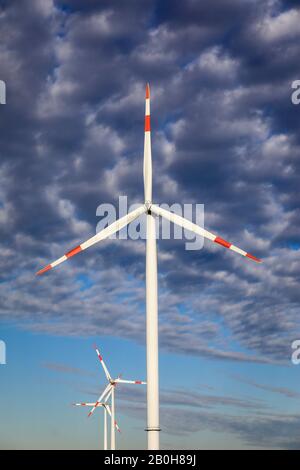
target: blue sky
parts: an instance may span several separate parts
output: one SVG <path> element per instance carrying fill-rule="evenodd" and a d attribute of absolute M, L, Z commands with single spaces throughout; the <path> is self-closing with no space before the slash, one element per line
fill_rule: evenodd
<path fill-rule="evenodd" d="M 155 203 L 205 204 L 205 228 L 263 259 L 261 266 L 206 241 L 201 251 L 187 251 L 182 240 L 159 240 L 159 310 L 160 334 L 161 438 L 163 448 L 299 448 L 300 414 L 299 367 L 291 365 L 291 343 L 299 338 L 300 214 L 299 207 L 300 107 L 291 104 L 292 82 L 299 79 L 299 8 L 296 2 L 239 0 L 140 2 L 81 0 L 38 0 L 19 2 L 12 0 L 0 4 L 0 79 L 6 82 L 8 103 L 0 106 L 0 337 L 7 345 L 7 365 L 0 367 L 0 448 L 100 448 L 102 444 L 102 420 L 101 411 L 88 421 L 85 410 L 71 408 L 71 402 L 97 399 L 106 383 L 92 346 L 96 341 L 113 374 L 124 373 L 124 377 L 145 379 L 145 274 L 144 241 L 110 240 L 73 258 L 54 271 L 37 279 L 33 273 L 94 234 L 98 223 L 97 208 L 102 202 L 118 206 L 118 196 L 128 196 L 129 205 L 143 201 L 142 161 L 145 83 L 151 83 L 151 120 Z M 117 398 L 117 419 L 123 431 L 117 442 L 120 448 L 145 448 L 145 392 L 142 387 L 122 387 Z"/>
<path fill-rule="evenodd" d="M 1 448 L 20 449 L 48 448 L 93 449 L 101 448 L 103 436 L 101 410 L 88 420 L 86 408 L 72 408 L 71 403 L 78 401 L 93 401 L 105 386 L 105 378 L 93 347 L 93 342 L 97 341 L 111 373 L 115 376 L 122 372 L 124 378 L 145 379 L 145 351 L 143 346 L 111 337 L 70 338 L 36 334 L 22 331 L 11 325 L 2 325 L 1 333 L 8 346 L 7 365 L 1 367 L 1 415 L 3 424 L 0 431 Z M 168 419 L 164 414 L 175 413 L 173 399 L 179 400 L 178 408 L 190 412 L 188 405 L 180 404 L 182 397 L 187 400 L 189 392 L 197 395 L 195 411 L 201 406 L 202 400 L 209 396 L 212 400 L 209 405 L 221 418 L 213 431 L 204 419 L 190 435 L 186 430 L 182 437 L 162 431 L 162 445 L 167 448 L 257 448 L 255 444 L 240 438 L 238 432 L 228 435 L 222 428 L 222 417 L 236 415 L 237 420 L 256 416 L 257 411 L 281 415 L 288 414 L 293 416 L 297 413 L 300 397 L 300 381 L 297 367 L 289 367 L 227 363 L 225 367 L 218 362 L 180 355 L 162 353 L 160 359 L 160 381 L 163 400 L 163 422 L 168 427 Z M 117 396 L 118 421 L 123 433 L 117 435 L 119 448 L 145 448 L 145 433 L 141 432 L 145 424 L 145 409 L 133 417 L 129 411 L 133 405 L 130 398 L 132 388 L 121 387 Z M 274 392 L 283 382 L 286 389 L 294 390 L 299 396 L 292 398 L 285 397 L 282 392 Z M 257 389 L 257 383 L 273 387 L 273 391 Z M 249 440 L 256 427 L 254 423 L 248 431 Z M 214 399 L 223 398 L 225 404 L 220 404 Z M 254 381 L 251 386 L 243 381 Z M 145 397 L 142 392 L 143 407 Z M 170 396 L 170 406 L 166 402 Z"/>

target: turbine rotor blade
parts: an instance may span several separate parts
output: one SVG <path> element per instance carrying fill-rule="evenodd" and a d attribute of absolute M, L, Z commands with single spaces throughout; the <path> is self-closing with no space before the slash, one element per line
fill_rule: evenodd
<path fill-rule="evenodd" d="M 93 414 L 95 410 L 100 404 L 102 400 L 110 390 L 111 386 L 111 384 L 108 384 L 107 386 L 97 401 L 94 405 L 91 411 L 89 412 L 88 417 L 89 417 Z"/>
<path fill-rule="evenodd" d="M 150 87 L 148 83 L 146 87 L 145 104 L 145 124 L 144 133 L 145 131 L 144 140 L 144 163 L 143 167 L 144 185 L 144 192 L 145 202 L 150 202 L 152 199 L 152 166 L 151 143 L 151 134 L 150 111 Z"/>
<path fill-rule="evenodd" d="M 104 370 L 104 372 L 108 381 L 112 380 L 111 379 L 110 373 L 109 372 L 103 359 L 103 358 L 100 353 L 98 348 L 97 347 L 96 345 L 95 348 L 95 349 L 100 362 Z"/>
<path fill-rule="evenodd" d="M 104 402 L 95 402 L 93 403 L 74 403 L 71 405 L 76 406 L 82 406 L 95 407 L 96 403 L 98 403 L 97 406 L 97 407 L 100 406 L 104 406 Z"/>
<path fill-rule="evenodd" d="M 219 237 L 197 225 L 186 219 L 178 215 L 161 208 L 155 205 L 151 205 L 151 211 L 155 214 L 164 218 L 182 227 L 208 239 L 215 243 L 216 243 L 235 252 L 256 262 L 260 263 L 261 261 L 260 259 L 243 250 L 239 248 L 227 241 Z"/>
<path fill-rule="evenodd" d="M 134 384 L 143 385 L 148 383 L 146 382 L 137 380 L 133 381 L 135 380 L 129 380 L 117 379 L 116 381 L 117 383 L 130 384 Z"/>
<path fill-rule="evenodd" d="M 103 405 L 105 409 L 106 409 L 110 416 L 111 418 L 111 410 L 109 406 L 110 405 L 105 404 Z M 115 426 L 119 433 L 120 432 L 121 434 L 121 431 L 117 423 L 117 421 L 115 421 Z"/>
<path fill-rule="evenodd" d="M 119 231 L 142 214 L 145 212 L 145 206 L 140 206 L 140 207 L 131 212 L 127 214 L 123 217 L 119 219 L 80 245 L 66 253 L 65 255 L 48 265 L 36 273 L 37 275 L 41 275 L 48 271 L 84 250 L 97 243 L 108 238 L 115 233 Z"/>
<path fill-rule="evenodd" d="M 112 388 L 111 387 L 110 391 L 106 396 L 105 401 L 104 399 L 104 404 L 107 404 L 108 399 L 111 397 L 112 392 Z"/>

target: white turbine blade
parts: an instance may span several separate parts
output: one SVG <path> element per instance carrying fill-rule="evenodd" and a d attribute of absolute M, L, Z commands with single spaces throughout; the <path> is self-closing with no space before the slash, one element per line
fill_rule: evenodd
<path fill-rule="evenodd" d="M 102 400 L 110 390 L 112 386 L 110 385 L 112 384 L 108 384 L 107 386 L 97 401 L 94 405 L 92 409 L 88 415 L 89 418 L 92 414 L 93 414 L 95 410 L 100 404 Z"/>
<path fill-rule="evenodd" d="M 164 218 L 182 227 L 206 238 L 218 244 L 235 252 L 256 262 L 261 262 L 261 260 L 251 254 L 244 251 L 227 241 L 215 235 L 199 226 L 184 218 L 180 216 L 159 207 L 160 206 L 152 205 L 150 210 L 155 214 Z"/>
<path fill-rule="evenodd" d="M 74 403 L 71 405 L 79 407 L 77 406 L 80 406 L 95 407 L 96 403 L 97 403 L 97 407 L 100 406 L 104 406 L 104 403 L 103 402 L 99 403 L 101 402 L 94 402 L 92 403 Z"/>
<path fill-rule="evenodd" d="M 105 407 L 111 418 L 111 411 L 109 405 L 105 404 L 103 406 Z M 115 421 L 115 426 L 119 433 L 120 431 L 121 433 L 121 431 L 117 423 L 117 421 Z"/>
<path fill-rule="evenodd" d="M 110 373 L 109 372 L 103 359 L 103 358 L 100 353 L 98 348 L 97 347 L 96 345 L 95 348 L 95 349 L 100 362 L 104 370 L 107 380 L 110 381 L 111 379 Z"/>
<path fill-rule="evenodd" d="M 150 113 L 150 88 L 148 83 L 146 87 L 145 104 L 145 124 L 144 133 L 145 131 L 144 138 L 144 164 L 143 168 L 144 182 L 144 192 L 145 202 L 150 202 L 152 199 L 152 166 L 151 143 L 151 136 Z"/>
<path fill-rule="evenodd" d="M 147 383 L 147 382 L 137 380 L 133 381 L 135 380 L 130 380 L 116 379 L 117 384 L 118 383 L 129 384 L 136 384 L 143 385 Z"/>
<path fill-rule="evenodd" d="M 136 209 L 113 223 L 98 233 L 94 236 L 73 249 L 60 258 L 45 267 L 35 274 L 40 275 L 48 271 L 72 257 L 80 252 L 85 250 L 91 246 L 103 240 L 108 238 L 115 233 L 119 231 L 138 217 L 145 212 L 145 206 L 141 206 Z"/>
<path fill-rule="evenodd" d="M 112 386 L 110 390 L 110 391 L 106 396 L 105 401 L 104 399 L 104 404 L 106 404 L 108 400 L 111 396 L 112 392 Z"/>

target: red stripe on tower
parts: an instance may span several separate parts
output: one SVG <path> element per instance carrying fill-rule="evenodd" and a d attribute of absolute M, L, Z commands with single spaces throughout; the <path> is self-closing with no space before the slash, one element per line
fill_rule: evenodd
<path fill-rule="evenodd" d="M 214 242 L 219 244 L 227 248 L 230 248 L 231 247 L 231 243 L 230 243 L 223 239 L 219 237 L 215 237 L 217 238 L 214 241 Z"/>
<path fill-rule="evenodd" d="M 69 258 L 77 254 L 81 251 L 82 251 L 82 250 L 81 246 L 77 246 L 77 247 L 73 249 L 64 255 L 68 258 Z"/>

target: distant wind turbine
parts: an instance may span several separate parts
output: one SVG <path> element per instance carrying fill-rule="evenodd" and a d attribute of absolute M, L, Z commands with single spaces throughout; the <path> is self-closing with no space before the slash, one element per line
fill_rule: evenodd
<path fill-rule="evenodd" d="M 48 271 L 82 251 L 116 233 L 143 214 L 147 213 L 146 250 L 146 331 L 147 353 L 147 418 L 148 450 L 159 450 L 159 391 L 158 368 L 158 307 L 157 284 L 157 258 L 156 237 L 155 216 L 160 216 L 186 229 L 191 231 L 256 262 L 261 262 L 261 260 L 188 220 L 173 213 L 163 209 L 152 203 L 152 165 L 150 111 L 150 88 L 148 83 L 146 89 L 145 118 L 144 153 L 144 165 L 143 169 L 144 181 L 144 204 L 113 223 L 80 245 L 68 252 L 63 256 L 36 273 L 40 275 Z"/>
<path fill-rule="evenodd" d="M 103 368 L 108 384 L 99 398 L 95 403 L 79 403 L 74 406 L 91 406 L 92 408 L 88 415 L 89 417 L 93 414 L 97 407 L 101 406 L 104 407 L 104 420 L 106 421 L 106 411 L 108 412 L 111 418 L 111 450 L 115 450 L 115 427 L 120 433 L 120 430 L 115 420 L 115 389 L 118 384 L 136 384 L 141 385 L 147 383 L 139 380 L 125 380 L 120 377 L 113 379 L 110 374 L 106 365 L 100 353 L 99 349 L 95 346 L 96 353 Z M 110 397 L 111 401 L 111 411 L 107 402 Z M 104 437 L 104 446 L 107 445 L 107 437 Z M 106 436 L 106 429 L 103 435 Z M 103 428 L 106 428 L 106 423 L 105 423 Z"/>
<path fill-rule="evenodd" d="M 104 439 L 104 450 L 108 450 L 108 446 L 107 425 L 107 412 L 112 419 L 112 415 L 110 407 L 108 403 L 107 402 L 111 395 L 111 392 L 106 396 L 105 401 L 101 402 L 98 401 L 94 403 L 74 403 L 73 406 L 88 407 L 93 408 L 102 407 L 104 412 L 104 429 L 103 433 Z M 121 432 L 119 427 L 116 421 L 115 422 L 115 428 L 120 432 Z M 113 423 L 111 418 L 111 426 L 113 426 Z"/>

